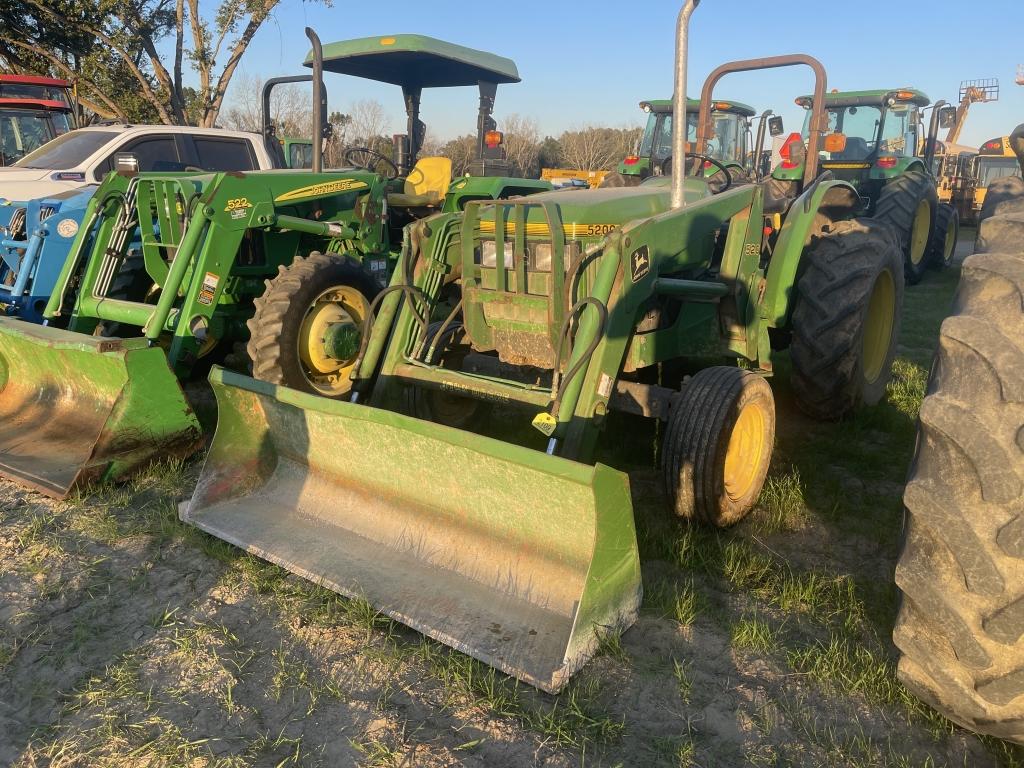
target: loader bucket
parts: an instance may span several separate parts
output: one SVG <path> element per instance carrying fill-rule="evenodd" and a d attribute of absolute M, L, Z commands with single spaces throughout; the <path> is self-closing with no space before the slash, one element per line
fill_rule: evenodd
<path fill-rule="evenodd" d="M 193 498 L 180 509 L 182 520 L 343 595 L 367 599 L 378 611 L 550 693 L 555 692 L 595 653 L 601 631 L 629 626 L 636 618 L 641 596 L 640 569 L 627 476 L 602 465 L 590 466 L 381 409 L 313 396 L 214 368 L 210 377 L 220 411 L 216 433 Z"/>
<path fill-rule="evenodd" d="M 148 346 L 146 339 L 121 339 L 96 337 L 0 317 L 0 474 L 54 497 L 63 498 L 74 489 L 91 483 L 121 477 L 156 458 L 190 455 L 201 445 L 200 427 L 168 365 L 163 349 Z"/>

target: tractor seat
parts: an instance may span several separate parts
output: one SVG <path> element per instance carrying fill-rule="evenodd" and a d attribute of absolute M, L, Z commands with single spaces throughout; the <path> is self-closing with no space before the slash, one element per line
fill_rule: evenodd
<path fill-rule="evenodd" d="M 389 205 L 399 207 L 438 207 L 443 201 L 451 182 L 452 164 L 450 158 L 440 157 L 425 157 L 417 161 L 414 167 L 404 180 L 404 193 L 388 193 L 387 200 Z"/>

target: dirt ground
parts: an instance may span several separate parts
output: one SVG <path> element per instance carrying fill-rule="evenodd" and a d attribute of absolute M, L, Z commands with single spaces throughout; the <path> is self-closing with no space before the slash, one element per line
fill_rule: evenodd
<path fill-rule="evenodd" d="M 908 294 L 897 374 L 887 401 L 842 424 L 817 424 L 798 414 L 785 383 L 785 364 L 775 382 L 780 430 L 772 474 L 755 513 L 727 533 L 685 528 L 665 515 L 651 432 L 624 429 L 618 458 L 629 467 L 644 567 L 645 602 L 639 622 L 620 637 L 608 637 L 601 654 L 558 697 L 539 693 L 384 618 L 361 602 L 345 600 L 177 522 L 176 503 L 189 496 L 201 463 L 159 466 L 130 484 L 59 503 L 0 481 L 0 765 L 39 766 L 974 766 L 1024 766 L 1022 750 L 964 732 L 917 704 L 898 684 L 890 634 L 897 598 L 892 579 L 902 517 L 902 482 L 914 440 L 914 422 L 937 329 L 956 283 L 956 273 L 931 274 Z"/>

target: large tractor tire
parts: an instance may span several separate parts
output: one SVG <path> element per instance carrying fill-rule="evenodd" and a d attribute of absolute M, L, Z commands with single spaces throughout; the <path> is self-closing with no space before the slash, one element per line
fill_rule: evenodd
<path fill-rule="evenodd" d="M 979 222 L 995 216 L 1014 214 L 1024 214 L 1024 179 L 1014 176 L 998 178 L 988 187 L 982 209 L 979 215 Z"/>
<path fill-rule="evenodd" d="M 993 216 L 982 221 L 978 239 L 984 250 L 965 260 L 952 312 L 943 324 L 927 394 L 921 408 L 918 441 L 904 497 L 907 514 L 904 540 L 896 571 L 896 582 L 903 594 L 893 638 L 902 655 L 897 671 L 907 689 L 950 719 L 969 729 L 1024 744 L 1024 506 L 1020 505 L 1024 483 L 1024 212 Z M 1015 202 L 1024 205 L 1024 188 Z"/>
<path fill-rule="evenodd" d="M 936 219 L 929 245 L 928 264 L 932 268 L 940 270 L 951 267 L 955 259 L 955 253 L 959 235 L 959 214 L 954 206 L 944 203 L 937 206 Z"/>
<path fill-rule="evenodd" d="M 904 256 L 904 268 L 906 283 L 915 284 L 921 280 L 927 268 L 929 245 L 936 213 L 937 195 L 933 179 L 923 171 L 915 170 L 903 174 L 888 182 L 882 189 L 875 207 L 874 218 L 892 225 L 897 233 Z"/>
<path fill-rule="evenodd" d="M 357 354 L 364 322 L 379 288 L 371 276 L 364 271 L 358 261 L 342 254 L 314 252 L 305 257 L 297 257 L 288 267 L 280 266 L 277 277 L 266 281 L 266 292 L 255 300 L 255 314 L 247 323 L 250 333 L 247 349 L 255 378 L 306 392 L 337 398 L 347 395 L 351 388 L 349 376 Z"/>
<path fill-rule="evenodd" d="M 418 418 L 465 430 L 475 419 L 483 408 L 483 401 L 441 390 L 409 386 L 406 391 L 408 412 Z M 460 371 L 464 359 L 470 350 L 468 344 L 464 344 L 465 331 L 461 321 L 454 321 L 444 328 L 444 334 L 438 339 L 438 334 L 442 329 L 443 321 L 436 321 L 427 327 L 425 345 L 426 363 Z M 433 355 L 429 354 L 433 345 Z"/>
<path fill-rule="evenodd" d="M 605 175 L 598 188 L 613 188 L 632 187 L 639 186 L 643 179 L 641 176 L 633 174 L 623 174 L 618 171 L 612 171 Z"/>
<path fill-rule="evenodd" d="M 902 258 L 896 235 L 889 225 L 868 218 L 836 222 L 806 249 L 796 287 L 796 302 L 792 319 L 791 357 L 793 365 L 792 383 L 800 408 L 813 417 L 824 420 L 840 419 L 860 404 L 873 405 L 884 396 L 897 343 L 904 288 Z"/>
<path fill-rule="evenodd" d="M 679 516 L 719 527 L 732 525 L 740 521 L 756 503 L 767 474 L 774 445 L 775 411 L 772 389 L 761 375 L 734 367 L 718 366 L 703 369 L 691 378 L 674 405 L 664 439 L 663 469 L 666 488 L 674 511 Z"/>

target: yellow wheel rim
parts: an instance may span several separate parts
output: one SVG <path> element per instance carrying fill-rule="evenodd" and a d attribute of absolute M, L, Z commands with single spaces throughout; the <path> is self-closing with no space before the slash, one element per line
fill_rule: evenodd
<path fill-rule="evenodd" d="M 766 419 L 757 403 L 749 403 L 742 408 L 733 427 L 726 453 L 724 471 L 724 484 L 727 495 L 734 501 L 742 499 L 750 492 L 758 475 L 765 449 L 765 439 Z"/>
<path fill-rule="evenodd" d="M 863 371 L 865 380 L 870 384 L 878 380 L 882 373 L 889 352 L 895 315 L 895 283 L 891 273 L 886 269 L 879 275 L 874 284 L 868 305 L 863 337 Z"/>
<path fill-rule="evenodd" d="M 327 396 L 338 396 L 348 391 L 352 385 L 349 378 L 356 356 L 355 352 L 340 359 L 331 355 L 326 346 L 327 336 L 339 325 L 352 327 L 348 329 L 351 333 L 358 333 L 369 310 L 369 303 L 360 291 L 350 286 L 337 286 L 324 291 L 309 305 L 300 328 L 298 343 L 298 353 L 303 374 L 313 388 Z"/>
<path fill-rule="evenodd" d="M 909 256 L 912 264 L 917 265 L 921 263 L 925 254 L 931 229 L 931 208 L 928 199 L 922 199 L 918 204 L 913 221 Z"/>

